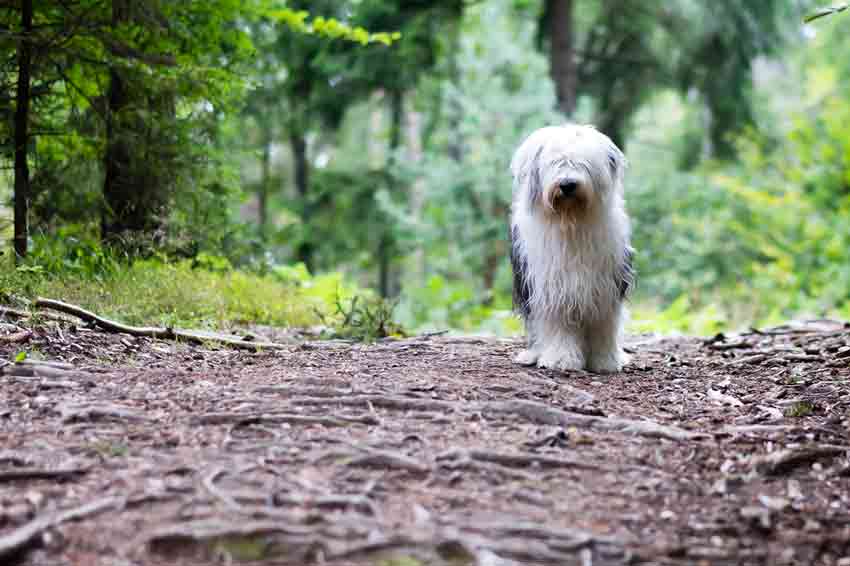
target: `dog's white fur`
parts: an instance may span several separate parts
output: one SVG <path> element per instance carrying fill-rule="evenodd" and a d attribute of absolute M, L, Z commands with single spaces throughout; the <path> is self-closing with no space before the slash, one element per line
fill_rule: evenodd
<path fill-rule="evenodd" d="M 561 370 L 587 369 L 597 372 L 617 372 L 629 360 L 621 345 L 621 334 L 626 315 L 623 302 L 632 284 L 630 225 L 624 204 L 623 177 L 626 162 L 622 152 L 608 137 L 590 126 L 568 125 L 540 129 L 530 134 L 515 152 L 511 164 L 514 186 L 511 216 L 512 261 L 515 275 L 515 305 L 523 317 L 529 346 L 514 359 L 517 363 Z M 564 196 L 561 185 L 575 191 L 570 196 Z"/>

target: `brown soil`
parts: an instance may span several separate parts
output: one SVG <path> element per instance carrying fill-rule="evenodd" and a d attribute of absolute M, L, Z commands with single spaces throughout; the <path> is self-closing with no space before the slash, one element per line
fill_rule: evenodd
<path fill-rule="evenodd" d="M 0 362 L 0 565 L 306 564 L 398 566 L 440 565 L 789 564 L 850 565 L 850 330 L 840 323 L 819 321 L 709 340 L 633 337 L 634 360 L 622 374 L 560 373 L 517 367 L 509 359 L 521 346 L 517 341 L 433 336 L 372 344 L 304 343 L 282 351 L 258 353 L 182 345 L 57 325 L 36 329 L 31 337 L 9 324 L 0 325 L 0 359 L 11 360 L 21 348 L 60 365 Z"/>

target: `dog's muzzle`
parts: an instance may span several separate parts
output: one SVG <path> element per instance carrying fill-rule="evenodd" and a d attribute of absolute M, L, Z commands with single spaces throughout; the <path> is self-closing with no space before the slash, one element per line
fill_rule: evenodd
<path fill-rule="evenodd" d="M 558 185 L 561 197 L 568 198 L 573 197 L 576 193 L 579 187 L 579 183 L 572 179 L 564 179 L 559 181 Z"/>

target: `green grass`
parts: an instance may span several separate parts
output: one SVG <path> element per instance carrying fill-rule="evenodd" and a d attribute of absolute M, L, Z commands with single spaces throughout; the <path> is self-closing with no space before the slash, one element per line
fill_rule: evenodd
<path fill-rule="evenodd" d="M 72 270 L 56 273 L 48 273 L 32 265 L 0 275 L 0 298 L 13 303 L 15 297 L 33 298 L 39 296 L 70 302 L 109 318 L 131 325 L 150 325 L 192 328 L 220 329 L 247 324 L 257 324 L 284 327 L 304 327 L 326 323 L 332 325 L 342 317 L 336 312 L 337 301 L 350 302 L 356 295 L 374 301 L 372 294 L 345 281 L 339 272 L 312 277 L 302 268 L 283 267 L 272 269 L 267 275 L 231 269 L 212 270 L 194 267 L 189 260 L 173 263 L 156 260 L 141 260 L 128 265 L 117 264 L 99 273 L 82 273 Z"/>
<path fill-rule="evenodd" d="M 786 417 L 797 418 L 809 416 L 813 414 L 815 410 L 815 406 L 812 402 L 803 400 L 795 403 L 786 409 L 785 414 Z"/>

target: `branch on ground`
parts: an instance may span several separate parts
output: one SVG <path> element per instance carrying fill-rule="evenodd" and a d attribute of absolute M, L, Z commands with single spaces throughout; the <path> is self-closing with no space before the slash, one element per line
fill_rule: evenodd
<path fill-rule="evenodd" d="M 46 308 L 72 315 L 105 331 L 166 340 L 185 340 L 192 343 L 201 344 L 213 342 L 231 347 L 256 350 L 263 349 L 285 349 L 286 345 L 277 343 L 252 341 L 199 331 L 157 327 L 139 327 L 129 326 L 100 316 L 78 306 L 47 298 L 37 298 L 34 304 L 35 308 Z"/>

